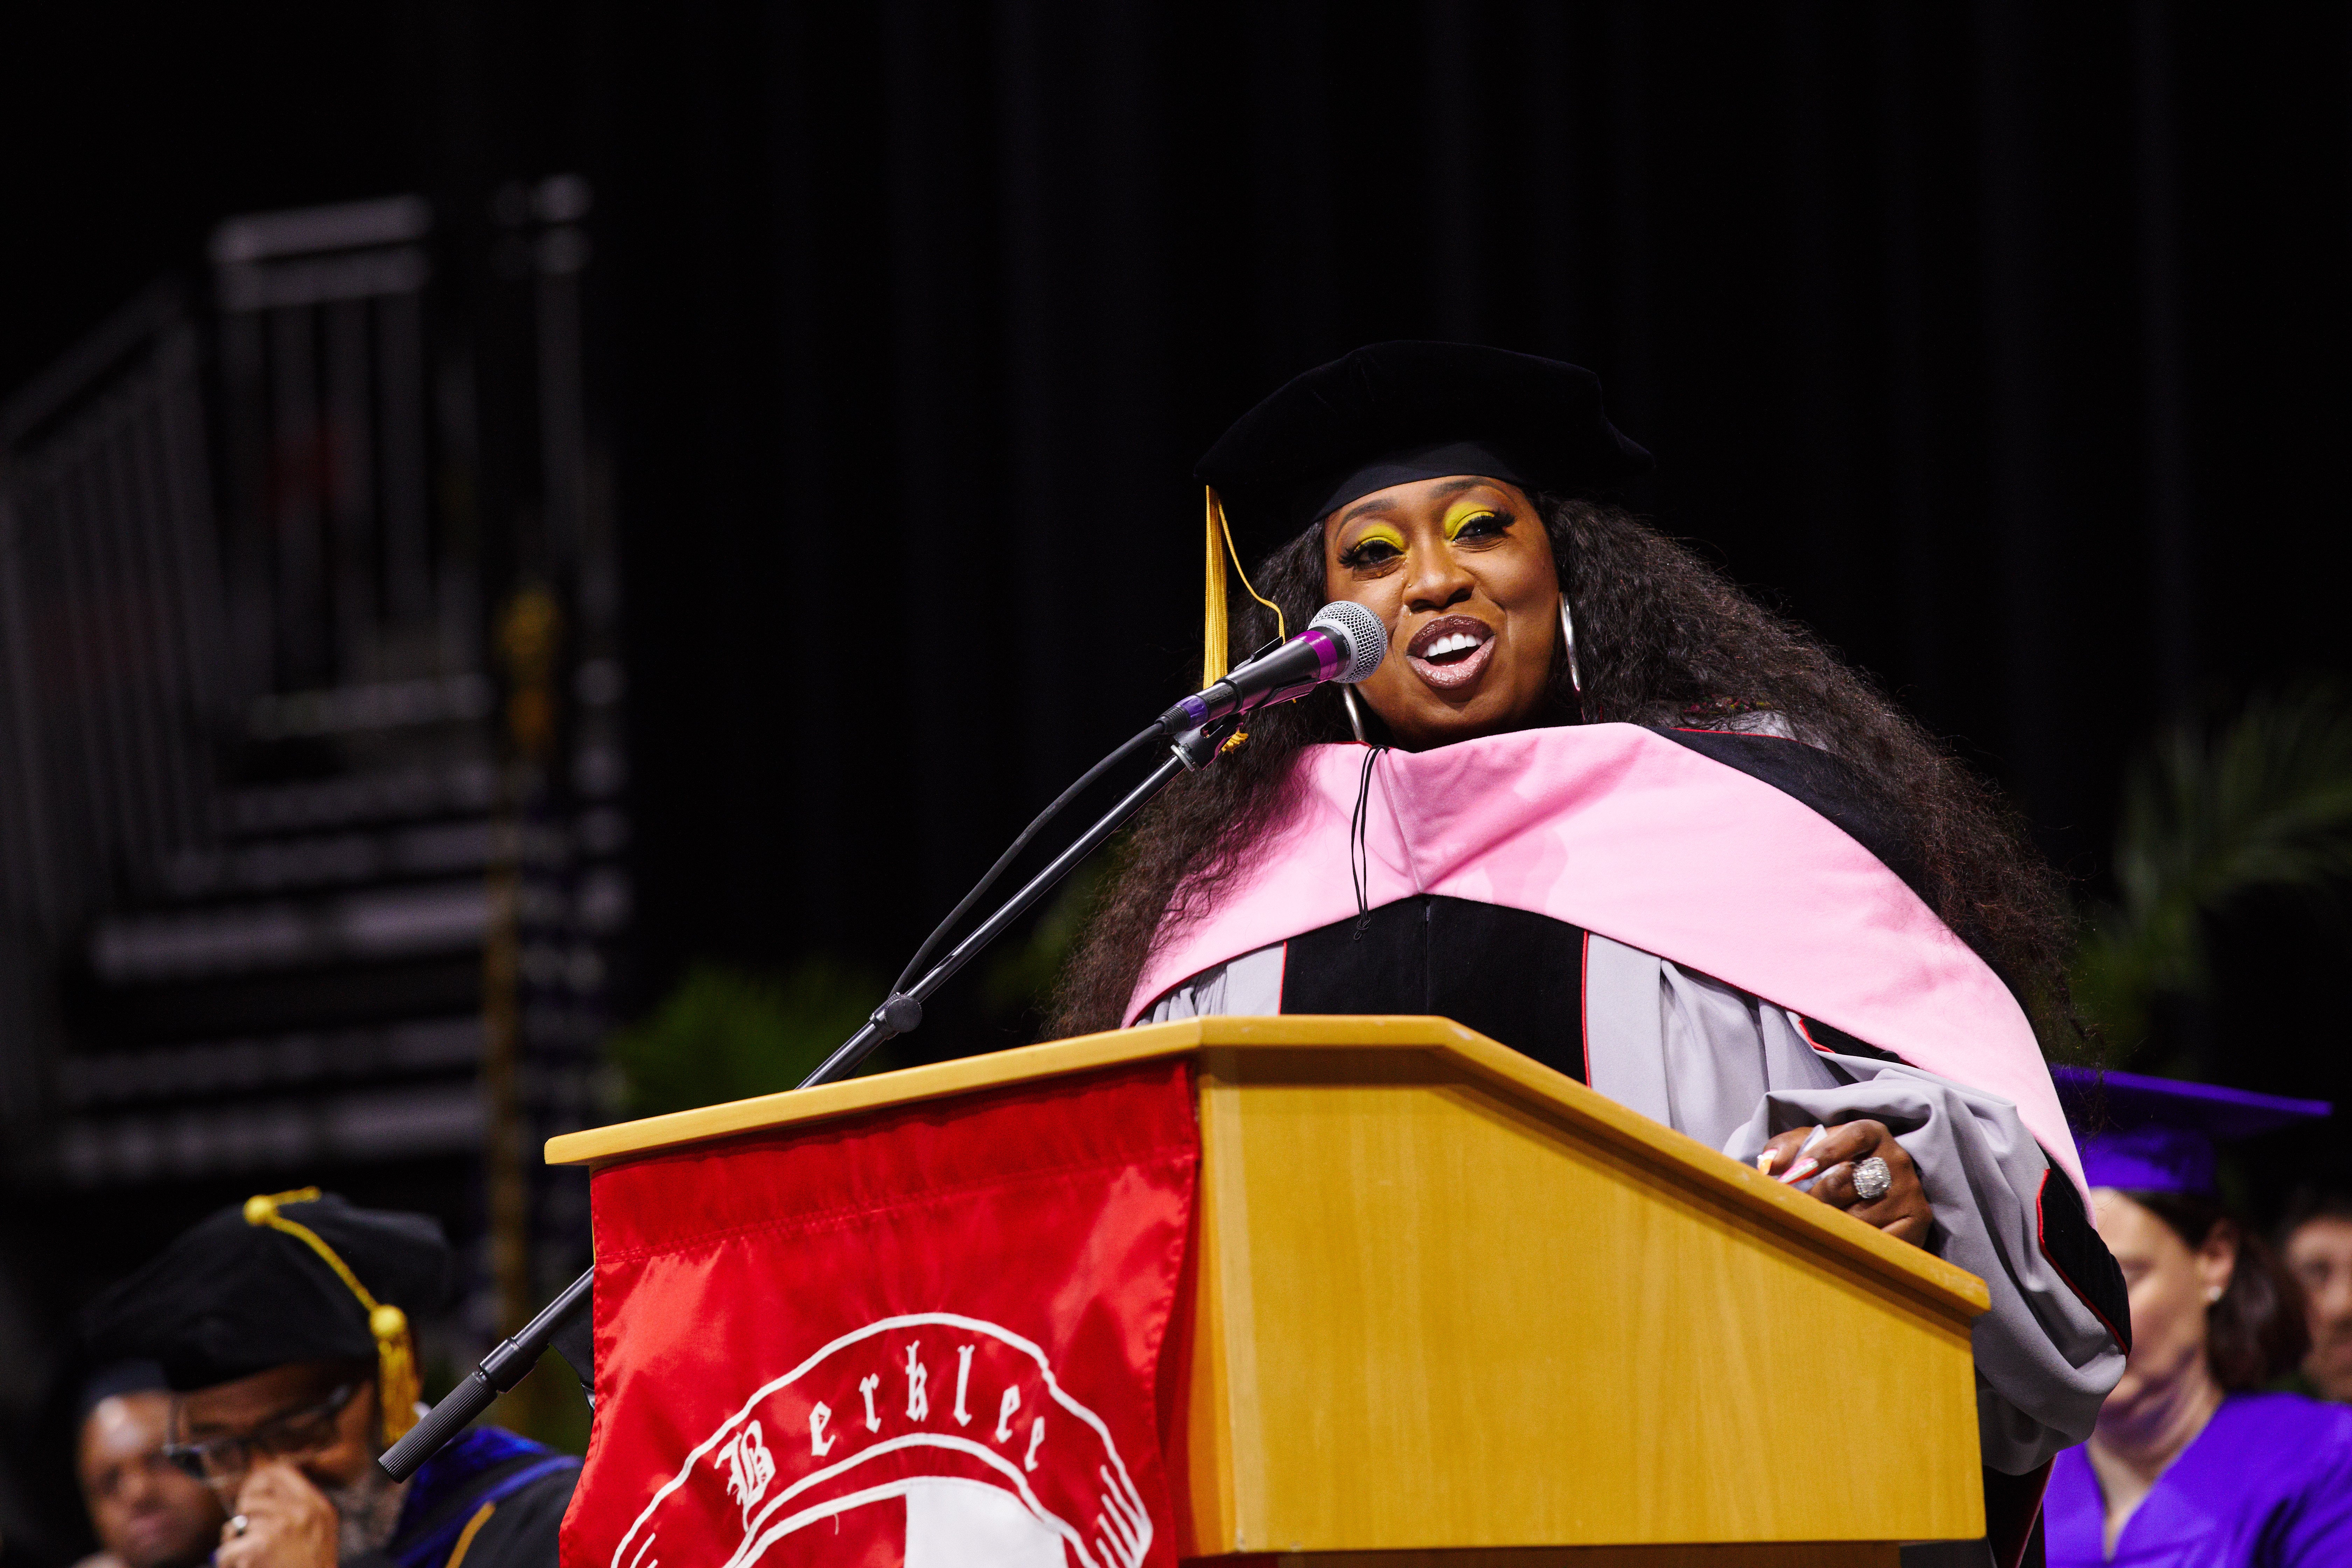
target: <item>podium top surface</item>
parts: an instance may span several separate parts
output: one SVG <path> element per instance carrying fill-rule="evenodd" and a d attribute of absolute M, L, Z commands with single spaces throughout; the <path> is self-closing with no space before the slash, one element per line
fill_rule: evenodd
<path fill-rule="evenodd" d="M 1979 1278 L 1773 1180 L 1507 1047 L 1443 1017 L 1287 1015 L 1264 1017 L 1216 1016 L 1081 1037 L 582 1131 L 547 1141 L 548 1163 L 600 1166 L 740 1135 L 782 1130 L 874 1110 L 1147 1060 L 1213 1051 L 1268 1052 L 1331 1051 L 1420 1052 L 1446 1060 L 1514 1100 L 1529 1105 L 1621 1154 L 1669 1170 L 1681 1184 L 1745 1214 L 1794 1243 L 1840 1255 L 1887 1284 L 1965 1321 L 1988 1310 L 1990 1292 Z"/>
<path fill-rule="evenodd" d="M 1450 1019 L 1284 1014 L 1277 1018 L 1198 1018 L 1079 1037 L 869 1077 L 604 1126 L 547 1141 L 548 1164 L 601 1166 L 751 1133 L 767 1133 L 852 1114 L 1146 1060 L 1212 1051 L 1415 1051 L 1444 1059 L 1506 1097 L 1620 1154 L 1652 1167 L 1796 1243 L 1843 1258 L 1885 1284 L 1962 1319 L 1973 1319 L 1993 1301 L 1980 1279 L 1778 1182 Z"/>

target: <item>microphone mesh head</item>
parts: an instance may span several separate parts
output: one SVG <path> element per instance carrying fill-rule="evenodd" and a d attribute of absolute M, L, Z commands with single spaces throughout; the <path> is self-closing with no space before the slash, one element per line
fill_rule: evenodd
<path fill-rule="evenodd" d="M 1347 665 L 1333 679 L 1343 683 L 1354 684 L 1369 678 L 1380 667 L 1388 650 L 1389 635 L 1386 626 L 1376 614 L 1359 603 L 1345 600 L 1329 602 L 1316 615 L 1311 624 L 1331 634 L 1346 652 Z"/>

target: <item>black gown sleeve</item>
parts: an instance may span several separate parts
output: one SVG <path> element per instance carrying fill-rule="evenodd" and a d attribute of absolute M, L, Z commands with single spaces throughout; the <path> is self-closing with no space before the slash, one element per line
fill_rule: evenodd
<path fill-rule="evenodd" d="M 581 1471 L 574 1466 L 542 1479 L 498 1501 L 468 1545 L 461 1563 L 453 1562 L 448 1568 L 557 1568 L 559 1530 Z"/>

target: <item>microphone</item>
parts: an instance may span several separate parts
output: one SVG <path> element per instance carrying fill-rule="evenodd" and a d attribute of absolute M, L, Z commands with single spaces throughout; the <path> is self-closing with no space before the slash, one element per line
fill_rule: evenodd
<path fill-rule="evenodd" d="M 1166 710 L 1159 721 L 1164 731 L 1196 730 L 1221 719 L 1299 698 L 1326 681 L 1359 682 L 1371 676 L 1385 658 L 1390 634 L 1378 615 L 1353 601 L 1334 601 L 1323 606 L 1305 631 L 1228 673 L 1223 679 Z"/>

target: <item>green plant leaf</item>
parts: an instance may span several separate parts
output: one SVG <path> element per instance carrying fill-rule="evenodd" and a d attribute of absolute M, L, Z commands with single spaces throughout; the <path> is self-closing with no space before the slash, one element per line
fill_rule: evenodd
<path fill-rule="evenodd" d="M 650 1016 L 611 1036 L 607 1050 L 623 1077 L 625 1110 L 633 1116 L 659 1114 L 792 1089 L 862 1025 L 886 989 L 881 978 L 855 967 L 819 957 L 804 961 L 779 976 L 765 977 L 716 964 L 698 963 Z M 864 1070 L 877 1070 L 882 1064 L 870 1058 Z"/>
<path fill-rule="evenodd" d="M 2204 937 L 2209 924 L 2254 892 L 2294 890 L 2335 910 L 2352 878 L 2352 707 L 2332 685 L 2311 685 L 2254 698 L 2226 721 L 2180 722 L 2163 731 L 2126 775 L 2114 866 L 2119 899 L 2093 910 L 2069 973 L 2076 1005 L 2104 1033 L 2117 1061 L 2146 1044 L 2154 998 L 2160 994 L 2205 996 L 2212 984 Z"/>

